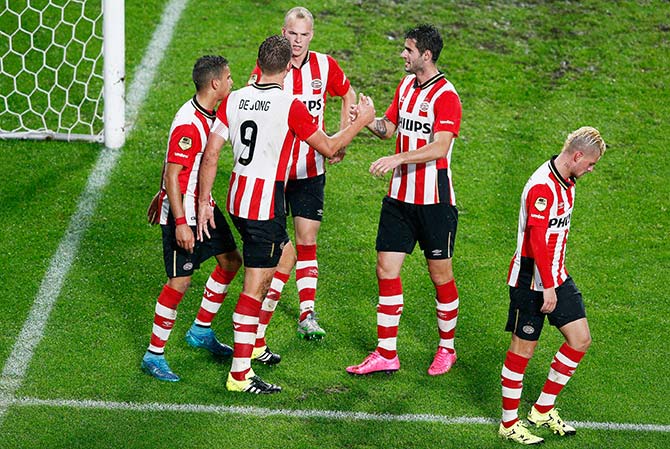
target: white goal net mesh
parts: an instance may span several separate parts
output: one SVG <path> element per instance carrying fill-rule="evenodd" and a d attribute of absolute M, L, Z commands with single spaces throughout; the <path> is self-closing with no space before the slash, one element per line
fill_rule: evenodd
<path fill-rule="evenodd" d="M 103 26 L 102 1 L 82 0 L 4 0 L 0 0 L 0 117 L 0 137 L 103 141 Z"/>

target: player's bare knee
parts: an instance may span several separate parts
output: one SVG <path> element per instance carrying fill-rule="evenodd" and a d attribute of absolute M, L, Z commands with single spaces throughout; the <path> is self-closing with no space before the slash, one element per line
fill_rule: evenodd
<path fill-rule="evenodd" d="M 223 267 L 230 271 L 237 271 L 241 267 L 243 262 L 240 252 L 236 248 L 236 250 L 224 254 L 224 260 L 227 267 Z"/>
<path fill-rule="evenodd" d="M 170 278 L 167 283 L 167 286 L 173 289 L 182 293 L 186 292 L 190 286 L 191 282 L 191 276 L 187 277 L 178 277 Z"/>

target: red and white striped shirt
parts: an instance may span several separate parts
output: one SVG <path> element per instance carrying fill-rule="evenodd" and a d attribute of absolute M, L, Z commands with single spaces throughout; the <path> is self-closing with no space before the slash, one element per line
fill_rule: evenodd
<path fill-rule="evenodd" d="M 565 180 L 557 170 L 552 159 L 538 168 L 528 181 L 522 193 L 519 217 L 517 248 L 511 262 L 508 277 L 508 285 L 515 287 L 525 287 L 537 291 L 542 291 L 544 287 L 535 259 L 530 242 L 530 227 L 535 226 L 544 230 L 549 262 L 551 267 L 552 287 L 558 287 L 567 279 L 568 275 L 565 265 L 566 248 L 574 202 L 575 186 L 573 179 Z"/>
<path fill-rule="evenodd" d="M 184 167 L 178 175 L 180 190 L 183 196 L 183 205 L 187 222 L 190 226 L 196 226 L 198 189 L 197 184 L 200 163 L 211 127 L 215 117 L 214 111 L 208 111 L 198 104 L 195 96 L 180 108 L 173 120 L 167 145 L 165 162 L 178 164 Z M 159 224 L 166 225 L 170 207 L 164 179 L 163 179 L 159 208 L 161 212 Z M 214 206 L 214 201 L 210 195 L 210 203 Z"/>
<path fill-rule="evenodd" d="M 393 101 L 384 115 L 397 127 L 396 154 L 420 149 L 434 140 L 434 134 L 441 131 L 452 132 L 456 138 L 460 128 L 462 110 L 459 97 L 454 87 L 440 72 L 422 85 L 417 84 L 415 75 L 407 75 L 397 87 Z M 418 164 L 402 164 L 395 168 L 391 179 L 388 196 L 397 200 L 413 204 L 426 205 L 441 203 L 455 204 L 455 196 L 452 183 L 451 160 L 453 140 L 446 156 L 437 160 Z"/>
<path fill-rule="evenodd" d="M 311 114 L 318 118 L 318 126 L 325 131 L 325 125 L 324 118 L 327 95 L 342 97 L 349 91 L 350 83 L 335 59 L 328 55 L 316 52 L 309 51 L 305 59 L 300 67 L 293 66 L 284 79 L 284 90 L 303 102 Z M 296 141 L 295 151 L 292 157 L 289 179 L 301 179 L 314 177 L 325 173 L 324 157 L 304 141 Z M 257 65 L 251 76 L 250 82 L 260 82 L 260 70 Z"/>
<path fill-rule="evenodd" d="M 234 158 L 234 164 L 230 180 L 227 201 L 227 208 L 230 214 L 242 218 L 254 220 L 269 220 L 285 214 L 284 189 L 292 149 L 296 138 L 302 140 L 309 138 L 318 128 L 317 119 L 309 114 L 304 104 L 283 91 L 278 84 L 253 84 L 231 93 L 220 105 L 212 131 L 225 139 L 231 141 Z"/>

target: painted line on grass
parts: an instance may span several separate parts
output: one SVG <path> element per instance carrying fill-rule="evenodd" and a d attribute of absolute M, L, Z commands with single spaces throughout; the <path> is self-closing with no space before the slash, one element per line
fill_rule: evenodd
<path fill-rule="evenodd" d="M 8 408 L 12 403 L 16 392 L 21 387 L 36 347 L 40 343 L 51 312 L 78 251 L 82 238 L 89 226 L 93 214 L 104 189 L 121 153 L 120 149 L 110 149 L 104 146 L 90 176 L 84 191 L 80 196 L 77 208 L 43 278 L 38 293 L 0 376 L 0 427 Z M 172 39 L 173 32 L 188 0 L 172 0 L 166 5 L 159 25 L 154 32 L 150 43 L 140 64 L 136 69 L 134 80 L 128 90 L 126 131 L 130 132 L 134 126 L 139 111 L 153 82 L 157 70 L 167 47 Z"/>
<path fill-rule="evenodd" d="M 242 415 L 262 418 L 263 417 L 273 416 L 303 419 L 321 418 L 333 420 L 422 423 L 436 423 L 448 425 L 499 425 L 499 419 L 480 417 L 451 417 L 442 415 L 424 414 L 403 414 L 399 415 L 344 411 L 317 410 L 274 409 L 246 406 L 229 406 L 190 404 L 144 403 L 86 400 L 47 399 L 29 398 L 18 398 L 13 401 L 13 405 L 102 410 L 115 410 L 141 412 L 171 412 L 228 415 Z M 670 433 L 670 425 L 623 423 L 601 422 L 576 422 L 569 422 L 579 429 L 618 431 L 649 432 Z"/>

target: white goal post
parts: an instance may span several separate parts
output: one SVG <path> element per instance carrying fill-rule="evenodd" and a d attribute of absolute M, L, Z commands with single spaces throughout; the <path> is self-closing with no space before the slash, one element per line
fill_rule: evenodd
<path fill-rule="evenodd" d="M 124 0 L 0 0 L 0 139 L 21 139 L 87 141 L 104 143 L 108 148 L 120 148 L 125 140 L 125 25 Z"/>

